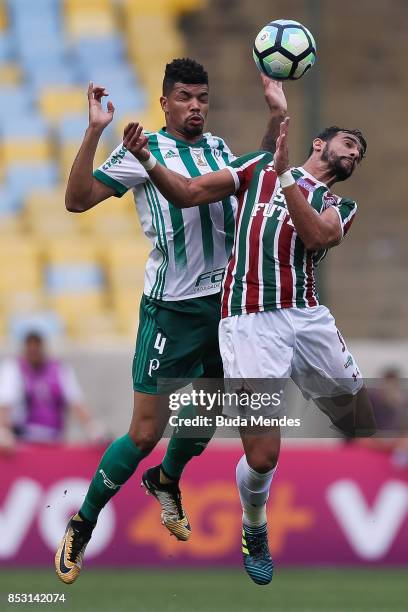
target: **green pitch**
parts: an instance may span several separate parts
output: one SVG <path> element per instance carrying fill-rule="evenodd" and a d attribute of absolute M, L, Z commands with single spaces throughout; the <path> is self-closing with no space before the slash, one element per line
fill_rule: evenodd
<path fill-rule="evenodd" d="M 242 570 L 195 571 L 187 570 L 156 571 L 150 570 L 86 570 L 76 584 L 64 587 L 50 571 L 40 570 L 2 570 L 0 574 L 0 610 L 5 611 L 40 609 L 56 612 L 282 612 L 403 612 L 406 608 L 408 588 L 406 570 L 311 569 L 278 569 L 271 586 L 263 587 L 253 585 Z M 66 603 L 48 604 L 7 604 L 7 595 L 11 593 L 65 593 Z"/>

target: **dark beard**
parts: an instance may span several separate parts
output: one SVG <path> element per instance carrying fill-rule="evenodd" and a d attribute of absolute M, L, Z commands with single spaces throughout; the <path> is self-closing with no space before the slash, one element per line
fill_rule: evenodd
<path fill-rule="evenodd" d="M 328 146 L 327 144 L 322 153 L 321 159 L 329 164 L 330 169 L 334 171 L 336 178 L 336 182 L 339 182 L 347 180 L 353 172 L 355 167 L 355 163 L 349 166 L 343 166 L 342 161 L 344 157 L 337 156 L 336 154 L 328 150 Z"/>
<path fill-rule="evenodd" d="M 195 137 L 202 134 L 204 129 L 200 126 L 193 126 L 189 127 L 185 125 L 183 129 L 183 131 L 186 137 L 190 138 Z"/>

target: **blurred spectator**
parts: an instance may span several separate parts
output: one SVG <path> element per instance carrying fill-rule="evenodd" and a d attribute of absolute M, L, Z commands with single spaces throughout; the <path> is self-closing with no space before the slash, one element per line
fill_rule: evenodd
<path fill-rule="evenodd" d="M 99 423 L 93 419 L 84 404 L 82 391 L 72 369 L 59 361 L 48 356 L 43 335 L 37 331 L 30 331 L 25 336 L 21 356 L 5 360 L 0 366 L 0 450 L 12 450 L 17 440 L 40 443 L 55 443 L 63 440 L 67 413 L 71 410 L 83 426 L 89 439 L 95 442 L 101 441 L 104 436 L 103 429 Z"/>
<path fill-rule="evenodd" d="M 378 429 L 377 438 L 361 440 L 358 442 L 367 447 L 390 453 L 393 463 L 400 467 L 408 467 L 408 392 L 404 385 L 398 369 L 389 367 L 383 372 L 380 384 L 377 388 L 368 389 L 371 400 Z"/>

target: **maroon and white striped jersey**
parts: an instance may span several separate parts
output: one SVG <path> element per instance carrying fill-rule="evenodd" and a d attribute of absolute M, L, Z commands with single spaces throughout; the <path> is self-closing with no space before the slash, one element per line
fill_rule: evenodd
<path fill-rule="evenodd" d="M 273 157 L 271 153 L 257 152 L 237 158 L 228 168 L 234 178 L 238 203 L 234 247 L 225 273 L 223 285 L 222 317 L 285 308 L 304 308 L 317 306 L 319 302 L 315 284 L 315 267 L 326 256 L 327 250 L 307 251 L 292 222 L 280 184 L 272 163 Z M 305 197 L 318 215 L 331 206 L 338 212 L 344 237 L 350 227 L 357 209 L 356 202 L 332 194 L 326 185 L 320 182 L 302 168 L 293 168 L 292 174 Z"/>

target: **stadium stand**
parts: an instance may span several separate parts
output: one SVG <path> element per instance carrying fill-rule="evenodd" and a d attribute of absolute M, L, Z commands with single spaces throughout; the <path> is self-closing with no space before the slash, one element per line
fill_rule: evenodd
<path fill-rule="evenodd" d="M 106 85 L 116 109 L 114 123 L 107 129 L 96 156 L 95 166 L 101 164 L 120 141 L 124 125 L 131 119 L 138 118 L 150 129 L 157 129 L 163 122 L 158 101 L 164 64 L 184 51 L 178 25 L 179 16 L 203 6 L 203 0 L 151 0 L 147 3 L 134 0 L 0 0 L 0 336 L 16 336 L 31 321 L 39 321 L 52 333 L 75 339 L 133 336 L 136 330 L 139 297 L 143 287 L 143 271 L 149 248 L 138 223 L 131 194 L 107 202 L 81 215 L 70 214 L 64 208 L 64 191 L 69 172 L 87 125 L 86 89 L 89 81 Z M 153 30 L 155 34 L 155 46 L 150 45 Z M 149 48 L 149 62 L 145 60 Z"/>

